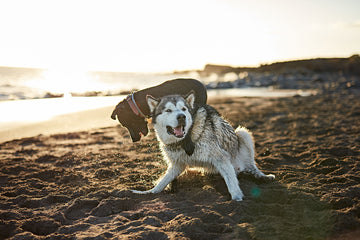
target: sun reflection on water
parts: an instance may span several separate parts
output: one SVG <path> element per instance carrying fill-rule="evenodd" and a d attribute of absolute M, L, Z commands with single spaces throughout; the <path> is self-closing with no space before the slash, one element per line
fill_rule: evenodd
<path fill-rule="evenodd" d="M 25 83 L 27 86 L 44 90 L 45 91 L 57 94 L 63 94 L 67 97 L 71 96 L 71 93 L 81 93 L 94 90 L 101 91 L 107 88 L 106 84 L 100 82 L 93 78 L 89 72 L 84 70 L 78 69 L 58 69 L 55 68 L 51 69 L 45 70 L 40 78 L 31 80 Z"/>

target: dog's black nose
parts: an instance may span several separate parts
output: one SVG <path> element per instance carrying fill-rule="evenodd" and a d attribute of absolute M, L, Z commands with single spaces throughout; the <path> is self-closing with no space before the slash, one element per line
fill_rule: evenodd
<path fill-rule="evenodd" d="M 181 124 L 185 124 L 185 122 L 186 116 L 183 114 L 178 114 L 177 117 L 178 123 Z"/>

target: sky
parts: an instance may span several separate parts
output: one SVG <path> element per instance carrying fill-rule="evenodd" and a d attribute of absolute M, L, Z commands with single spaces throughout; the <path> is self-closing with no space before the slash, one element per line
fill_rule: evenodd
<path fill-rule="evenodd" d="M 156 72 L 191 69 L 201 69 L 208 63 L 238 66 L 254 66 L 279 61 L 320 57 L 346 57 L 360 53 L 360 1 L 356 0 L 185 0 L 178 1 L 168 0 L 59 0 L 0 0 L 0 66 L 34 67 L 54 69 L 75 69 L 132 72 Z"/>

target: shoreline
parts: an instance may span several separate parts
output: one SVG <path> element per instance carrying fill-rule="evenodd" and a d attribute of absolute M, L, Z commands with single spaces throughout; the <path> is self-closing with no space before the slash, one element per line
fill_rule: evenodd
<path fill-rule="evenodd" d="M 86 131 L 99 128 L 106 127 L 116 126 L 118 122 L 111 119 L 110 117 L 114 107 L 112 106 L 110 107 L 106 107 L 82 111 L 59 115 L 47 120 L 32 122 L 0 123 L 0 143 L 17 139 L 32 137 L 40 135 L 47 135 L 54 134 L 67 133 L 79 131 Z"/>
<path fill-rule="evenodd" d="M 50 134 L 63 133 L 75 131 L 85 131 L 90 129 L 111 126 L 115 126 L 118 121 L 110 120 L 110 115 L 117 103 L 121 101 L 125 96 L 120 95 L 109 97 L 84 97 L 62 98 L 11 101 L 0 103 L 0 112 L 8 112 L 8 114 L 3 116 L 0 120 L 0 143 L 2 142 L 25 137 L 30 137 L 42 134 Z M 249 89 L 235 89 L 213 90 L 208 90 L 209 101 L 214 98 L 235 97 L 276 97 L 308 96 L 316 92 L 311 91 L 289 90 L 274 90 L 267 88 Z M 15 111 L 12 109 L 19 109 Z"/>

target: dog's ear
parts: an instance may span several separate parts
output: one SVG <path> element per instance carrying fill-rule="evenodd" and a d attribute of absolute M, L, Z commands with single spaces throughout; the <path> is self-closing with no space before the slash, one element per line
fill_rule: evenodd
<path fill-rule="evenodd" d="M 122 102 L 119 102 L 113 111 L 111 117 L 113 120 L 116 120 L 116 116 L 120 114 L 121 110 L 122 112 L 124 108 L 123 100 Z"/>
<path fill-rule="evenodd" d="M 185 99 L 191 107 L 192 108 L 194 108 L 195 98 L 195 92 L 192 90 L 184 97 Z"/>
<path fill-rule="evenodd" d="M 152 96 L 151 95 L 147 95 L 146 97 L 147 103 L 149 107 L 151 113 L 153 112 L 156 107 L 159 103 L 159 100 L 158 100 Z"/>
<path fill-rule="evenodd" d="M 117 111 L 115 108 L 112 113 L 111 118 L 114 120 L 116 120 Z"/>

